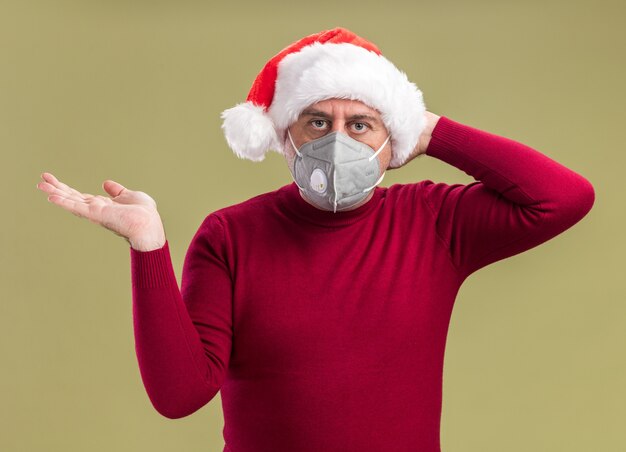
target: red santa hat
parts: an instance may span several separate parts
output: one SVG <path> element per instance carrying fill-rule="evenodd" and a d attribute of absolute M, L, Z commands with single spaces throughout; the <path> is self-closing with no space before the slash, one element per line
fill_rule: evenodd
<path fill-rule="evenodd" d="M 314 103 L 331 98 L 358 100 L 380 112 L 383 121 L 391 135 L 392 151 L 391 165 L 398 166 L 403 164 L 418 144 L 420 135 L 426 125 L 425 106 L 422 93 L 415 84 L 409 81 L 405 73 L 395 67 L 374 44 L 344 28 L 335 28 L 307 36 L 293 43 L 271 58 L 257 76 L 249 92 L 246 101 L 222 112 L 222 126 L 228 145 L 238 157 L 258 162 L 264 160 L 267 151 L 272 150 L 282 154 L 284 150 L 284 138 L 287 127 L 297 120 L 301 112 Z"/>

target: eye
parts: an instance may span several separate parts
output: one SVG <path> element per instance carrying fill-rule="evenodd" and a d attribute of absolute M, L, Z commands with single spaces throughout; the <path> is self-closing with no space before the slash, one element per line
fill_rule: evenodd
<path fill-rule="evenodd" d="M 356 122 L 351 125 L 354 131 L 358 133 L 361 133 L 366 131 L 369 129 L 369 125 L 365 123 L 361 122 Z"/>
<path fill-rule="evenodd" d="M 319 119 L 315 119 L 311 121 L 310 122 L 310 123 L 314 129 L 318 130 L 322 130 L 325 128 L 326 124 L 326 120 Z"/>

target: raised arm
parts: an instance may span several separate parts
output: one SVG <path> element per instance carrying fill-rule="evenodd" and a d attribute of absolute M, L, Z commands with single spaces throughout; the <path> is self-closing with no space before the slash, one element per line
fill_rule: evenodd
<path fill-rule="evenodd" d="M 532 248 L 556 236 L 580 221 L 591 209 L 595 199 L 594 188 L 586 178 L 534 149 L 517 141 L 462 124 L 442 115 L 436 124 L 425 154 L 453 165 L 477 180 L 467 185 L 459 184 L 435 183 L 430 180 L 422 181 L 417 194 L 428 206 L 434 216 L 436 231 L 448 248 L 453 264 L 464 277 L 489 264 Z"/>
<path fill-rule="evenodd" d="M 180 291 L 172 267 L 168 241 L 162 248 L 146 252 L 130 248 L 135 342 L 136 353 L 144 386 L 155 409 L 164 416 L 170 418 L 181 418 L 193 413 L 213 399 L 223 383 L 228 367 L 232 341 L 231 308 L 231 279 L 224 257 L 224 235 L 218 219 L 213 215 L 208 215 L 194 236 L 185 257 Z"/>

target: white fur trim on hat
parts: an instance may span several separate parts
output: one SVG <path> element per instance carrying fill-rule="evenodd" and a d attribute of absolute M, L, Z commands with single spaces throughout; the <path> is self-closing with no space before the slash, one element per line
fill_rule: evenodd
<path fill-rule="evenodd" d="M 419 138 L 426 125 L 425 106 L 422 93 L 415 84 L 409 81 L 405 73 L 399 70 L 388 60 L 384 57 L 361 47 L 346 43 L 323 43 L 316 42 L 296 52 L 285 56 L 279 65 L 274 98 L 267 112 L 275 125 L 275 130 L 280 136 L 298 117 L 305 108 L 319 101 L 331 98 L 340 98 L 358 100 L 379 111 L 384 123 L 391 135 L 392 147 L 392 165 L 400 165 L 406 160 L 418 144 Z"/>
<path fill-rule="evenodd" d="M 250 102 L 244 102 L 222 112 L 221 118 L 224 119 L 222 127 L 228 144 L 238 157 L 248 159 L 257 162 L 264 161 L 266 152 L 270 149 L 282 150 L 282 146 L 279 143 L 275 129 L 271 119 L 264 111 L 264 107 L 255 105 Z"/>

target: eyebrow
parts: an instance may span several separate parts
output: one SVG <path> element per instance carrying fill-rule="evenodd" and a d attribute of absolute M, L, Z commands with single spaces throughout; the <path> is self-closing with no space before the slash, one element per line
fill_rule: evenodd
<path fill-rule="evenodd" d="M 322 111 L 313 109 L 305 109 L 301 114 L 301 116 L 317 116 L 322 117 L 328 119 L 332 119 L 332 116 Z M 350 120 L 367 119 L 374 122 L 379 123 L 381 122 L 375 117 L 371 115 L 367 114 L 356 114 L 346 118 Z"/>

